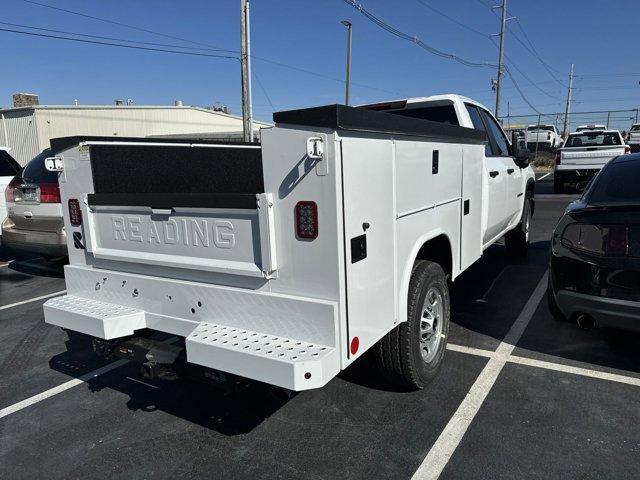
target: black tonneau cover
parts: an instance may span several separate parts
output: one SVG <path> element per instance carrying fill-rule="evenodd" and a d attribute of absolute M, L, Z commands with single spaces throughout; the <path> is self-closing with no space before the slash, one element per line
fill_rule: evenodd
<path fill-rule="evenodd" d="M 429 138 L 439 142 L 480 144 L 484 142 L 486 138 L 485 133 L 474 129 L 442 123 L 391 114 L 338 104 L 273 113 L 273 120 L 278 124 L 286 124 L 327 128 L 337 130 L 370 132 L 416 136 Z"/>

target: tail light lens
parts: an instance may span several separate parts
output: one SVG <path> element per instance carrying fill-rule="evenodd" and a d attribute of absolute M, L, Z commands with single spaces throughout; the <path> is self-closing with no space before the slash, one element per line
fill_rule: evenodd
<path fill-rule="evenodd" d="M 561 151 L 557 150 L 555 154 L 555 165 L 560 165 L 561 163 Z"/>
<path fill-rule="evenodd" d="M 312 240 L 318 237 L 318 213 L 317 204 L 312 201 L 301 201 L 296 204 L 295 211 L 295 215 L 296 233 L 298 238 L 308 240 Z"/>
<path fill-rule="evenodd" d="M 7 186 L 5 190 L 5 201 L 7 202 L 11 202 L 11 203 L 15 202 L 15 190 L 21 183 L 21 178 L 17 177 L 14 177 L 10 183 Z"/>
<path fill-rule="evenodd" d="M 551 133 L 547 133 L 547 140 L 551 140 Z"/>
<path fill-rule="evenodd" d="M 631 147 L 629 145 L 625 145 L 624 155 L 625 154 L 630 154 L 631 152 Z"/>
<path fill-rule="evenodd" d="M 40 203 L 59 203 L 61 202 L 59 186 L 58 183 L 39 183 L 40 193 Z"/>
<path fill-rule="evenodd" d="M 82 223 L 82 214 L 79 202 L 77 199 L 69 199 L 68 203 L 69 215 L 72 226 L 80 226 Z"/>
<path fill-rule="evenodd" d="M 598 255 L 615 256 L 626 256 L 628 253 L 628 227 L 621 225 L 603 225 L 581 224 L 572 224 L 567 226 L 563 232 L 561 241 L 566 247 L 587 252 Z"/>

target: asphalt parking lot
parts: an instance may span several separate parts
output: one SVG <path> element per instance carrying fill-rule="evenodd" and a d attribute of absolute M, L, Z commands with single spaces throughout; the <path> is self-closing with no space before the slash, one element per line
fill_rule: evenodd
<path fill-rule="evenodd" d="M 65 289 L 61 265 L 27 255 L 18 258 L 0 249 L 0 478 L 305 478 L 440 478 L 444 479 L 559 478 L 637 478 L 640 467 L 640 336 L 604 330 L 581 331 L 575 324 L 555 322 L 547 310 L 545 295 L 549 237 L 566 204 L 576 195 L 552 195 L 551 175 L 538 182 L 530 253 L 525 261 L 510 261 L 501 245 L 495 245 L 452 285 L 452 323 L 445 367 L 428 390 L 412 393 L 399 392 L 379 380 L 365 357 L 322 389 L 304 392 L 288 399 L 257 383 L 227 396 L 208 386 L 187 381 L 149 382 L 134 365 L 98 360 L 84 336 L 69 337 L 61 329 L 43 324 L 42 302 Z"/>

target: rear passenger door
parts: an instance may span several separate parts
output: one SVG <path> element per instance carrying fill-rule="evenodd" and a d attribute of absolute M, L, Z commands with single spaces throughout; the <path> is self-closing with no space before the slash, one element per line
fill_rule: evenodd
<path fill-rule="evenodd" d="M 487 139 L 485 142 L 485 162 L 484 167 L 485 171 L 483 180 L 486 184 L 487 197 L 483 201 L 483 223 L 486 225 L 483 237 L 483 245 L 495 238 L 505 227 L 506 208 L 505 204 L 507 187 L 506 176 L 506 165 L 500 155 L 496 155 L 496 151 L 492 137 L 481 112 L 477 106 L 469 104 L 465 104 L 473 125 L 475 129 L 483 131 L 487 134 Z"/>
<path fill-rule="evenodd" d="M 512 155 L 512 150 L 503 131 L 493 116 L 487 111 L 480 109 L 486 124 L 487 128 L 493 148 L 494 155 L 503 163 L 502 167 L 506 173 L 505 182 L 506 182 L 505 211 L 505 215 L 503 229 L 514 222 L 519 219 L 523 190 L 522 185 L 523 179 L 521 169 L 516 165 L 514 157 Z"/>

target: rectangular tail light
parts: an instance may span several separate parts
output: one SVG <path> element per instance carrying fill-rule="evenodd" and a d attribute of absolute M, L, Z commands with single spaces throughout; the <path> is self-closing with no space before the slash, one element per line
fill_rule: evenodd
<path fill-rule="evenodd" d="M 82 214 L 80 206 L 78 199 L 69 199 L 68 203 L 69 215 L 71 224 L 76 227 L 82 225 Z"/>
<path fill-rule="evenodd" d="M 61 202 L 59 186 L 57 182 L 53 182 L 51 183 L 42 183 L 38 184 L 40 191 L 40 203 L 59 203 Z"/>
<path fill-rule="evenodd" d="M 5 201 L 7 202 L 14 203 L 15 201 L 15 191 L 17 187 L 21 184 L 21 179 L 18 177 L 14 177 L 11 181 L 7 186 L 5 190 Z"/>
<path fill-rule="evenodd" d="M 296 234 L 299 239 L 312 240 L 318 237 L 318 213 L 317 204 L 312 201 L 299 201 L 295 207 L 295 216 Z"/>

